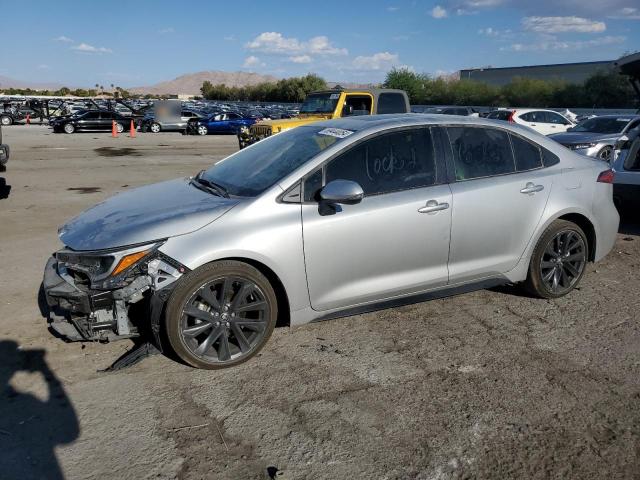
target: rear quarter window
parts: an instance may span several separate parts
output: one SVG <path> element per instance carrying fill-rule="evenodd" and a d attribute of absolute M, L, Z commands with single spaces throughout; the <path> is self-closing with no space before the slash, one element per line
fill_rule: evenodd
<path fill-rule="evenodd" d="M 516 168 L 517 171 L 526 171 L 536 169 L 542 167 L 542 161 L 541 148 L 516 135 L 511 134 L 511 138 L 515 160 Z"/>
<path fill-rule="evenodd" d="M 406 113 L 406 103 L 404 95 L 397 93 L 383 93 L 379 95 L 377 113 L 379 114 L 402 113 Z"/>

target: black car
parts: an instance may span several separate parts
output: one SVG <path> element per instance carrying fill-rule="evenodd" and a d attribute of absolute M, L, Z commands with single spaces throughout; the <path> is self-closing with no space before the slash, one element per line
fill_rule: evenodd
<path fill-rule="evenodd" d="M 6 163 L 8 162 L 9 158 L 9 146 L 2 143 L 2 127 L 0 124 L 0 172 L 5 171 L 6 171 Z"/>
<path fill-rule="evenodd" d="M 84 110 L 69 116 L 54 118 L 50 120 L 50 125 L 55 133 L 72 133 L 82 130 L 95 130 L 108 131 L 112 130 L 113 122 L 116 121 L 116 128 L 118 133 L 122 133 L 130 124 L 132 118 L 123 116 L 116 112 L 105 110 Z"/>

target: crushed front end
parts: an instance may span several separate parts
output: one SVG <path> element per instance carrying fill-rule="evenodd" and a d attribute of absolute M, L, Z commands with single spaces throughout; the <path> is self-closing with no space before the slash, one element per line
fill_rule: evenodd
<path fill-rule="evenodd" d="M 43 281 L 43 288 L 49 310 L 48 324 L 52 330 L 68 341 L 98 341 L 105 342 L 141 336 L 146 333 L 154 335 L 158 341 L 160 314 L 175 281 L 189 271 L 185 266 L 168 257 L 158 250 L 162 242 L 113 250 L 87 251 L 60 250 L 53 255 L 46 264 Z"/>

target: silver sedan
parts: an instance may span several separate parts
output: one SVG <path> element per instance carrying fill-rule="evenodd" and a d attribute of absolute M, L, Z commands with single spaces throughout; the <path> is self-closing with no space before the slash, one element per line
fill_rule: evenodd
<path fill-rule="evenodd" d="M 275 135 L 227 158 L 197 175 L 126 191 L 82 213 L 59 230 L 64 247 L 48 261 L 43 284 L 51 311 L 51 328 L 71 340 L 112 340 L 148 334 L 162 345 L 165 332 L 169 347 L 184 361 L 199 368 L 231 367 L 252 357 L 264 346 L 277 323 L 294 325 L 412 303 L 507 283 L 520 283 L 531 294 L 551 299 L 568 294 L 581 281 L 587 262 L 601 260 L 614 245 L 619 219 L 612 201 L 612 172 L 606 163 L 581 156 L 524 127 L 479 118 L 408 114 L 357 117 L 312 124 Z"/>

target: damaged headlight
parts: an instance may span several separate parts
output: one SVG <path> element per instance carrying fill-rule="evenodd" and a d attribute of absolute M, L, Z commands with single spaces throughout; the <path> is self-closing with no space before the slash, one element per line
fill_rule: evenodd
<path fill-rule="evenodd" d="M 77 252 L 70 250 L 61 250 L 55 254 L 58 264 L 58 273 L 69 282 L 79 287 L 107 289 L 120 287 L 126 284 L 126 278 L 131 271 L 139 265 L 160 247 L 162 243 L 160 242 L 117 251 L 110 250 L 106 251 Z"/>

